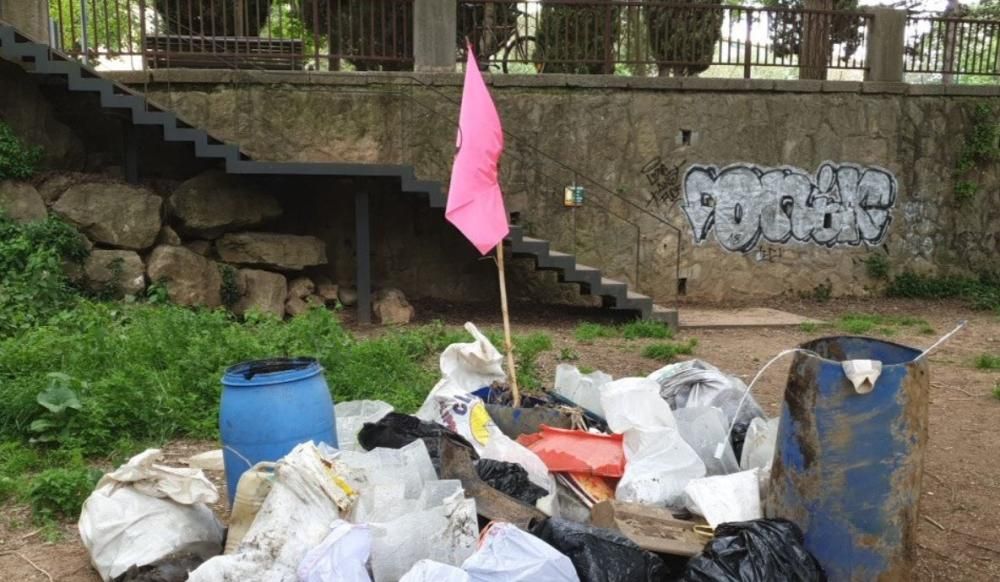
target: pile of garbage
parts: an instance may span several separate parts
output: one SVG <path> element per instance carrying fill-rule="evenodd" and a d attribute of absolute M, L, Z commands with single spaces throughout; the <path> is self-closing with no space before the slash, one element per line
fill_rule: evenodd
<path fill-rule="evenodd" d="M 275 463 L 259 463 L 242 475 L 235 493 L 227 532 L 209 508 L 219 495 L 200 469 L 167 467 L 156 463 L 160 451 L 146 451 L 104 478 L 85 504 L 78 527 L 101 579 L 138 581 L 469 582 L 573 581 L 600 582 L 799 580 L 824 580 L 822 569 L 803 546 L 802 533 L 792 522 L 762 518 L 761 501 L 775 446 L 778 419 L 768 419 L 740 380 L 699 359 L 669 365 L 645 377 L 615 379 L 601 372 L 586 374 L 567 364 L 558 366 L 553 389 L 512 409 L 500 352 L 471 324 L 465 324 L 475 341 L 448 346 L 439 359 L 442 377 L 415 415 L 400 414 L 378 400 L 336 404 L 338 448 L 307 441 Z"/>

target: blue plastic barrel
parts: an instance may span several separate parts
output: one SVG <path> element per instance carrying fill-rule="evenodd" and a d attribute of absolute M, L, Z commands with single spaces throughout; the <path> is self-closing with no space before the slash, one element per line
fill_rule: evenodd
<path fill-rule="evenodd" d="M 244 362 L 228 368 L 222 378 L 223 390 L 220 411 L 220 429 L 228 495 L 231 505 L 241 475 L 259 461 L 278 461 L 300 443 L 311 441 L 337 446 L 333 401 L 322 373 L 323 369 L 313 358 L 283 358 Z"/>
<path fill-rule="evenodd" d="M 830 581 L 904 581 L 912 579 L 911 570 L 914 564 L 919 501 L 928 421 L 928 373 L 926 358 L 916 359 L 921 351 L 898 344 L 860 337 L 830 337 L 813 341 L 800 346 L 817 354 L 798 353 L 793 361 L 786 389 L 765 511 L 768 517 L 784 517 L 798 524 L 805 532 L 805 544 L 825 569 Z M 871 393 L 859 394 L 844 373 L 841 362 L 856 359 L 879 360 L 884 365 Z"/>

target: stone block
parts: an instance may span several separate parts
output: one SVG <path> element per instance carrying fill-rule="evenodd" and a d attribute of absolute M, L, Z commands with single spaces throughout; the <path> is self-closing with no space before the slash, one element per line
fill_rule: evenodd
<path fill-rule="evenodd" d="M 300 270 L 308 266 L 322 265 L 327 263 L 325 242 L 315 237 L 273 233 L 246 232 L 226 235 L 216 242 L 216 249 L 220 258 L 225 262 L 291 271 Z"/>
<path fill-rule="evenodd" d="M 409 323 L 415 315 L 415 311 L 413 307 L 407 300 L 403 292 L 397 289 L 390 288 L 381 290 L 375 293 L 373 300 L 373 311 L 383 325 L 397 325 Z"/>
<path fill-rule="evenodd" d="M 94 249 L 84 263 L 83 274 L 83 282 L 89 290 L 94 292 L 113 291 L 119 297 L 123 295 L 137 295 L 146 289 L 145 267 L 139 255 L 135 251 L 121 250 L 112 250 Z"/>
<path fill-rule="evenodd" d="M 237 274 L 242 293 L 240 300 L 232 307 L 232 311 L 237 314 L 242 315 L 253 309 L 266 313 L 272 314 L 280 318 L 284 316 L 286 309 L 285 304 L 287 293 L 287 281 L 283 275 L 266 271 L 253 269 L 240 269 Z"/>
<path fill-rule="evenodd" d="M 144 188 L 118 183 L 86 183 L 70 186 L 52 207 L 54 211 L 76 226 L 93 241 L 115 247 L 136 250 L 143 250 L 153 245 L 161 229 L 161 198 Z"/>
<path fill-rule="evenodd" d="M 169 199 L 169 210 L 178 221 L 178 228 L 182 233 L 209 238 L 213 238 L 225 232 L 230 232 L 258 226 L 281 215 L 283 210 L 275 197 L 261 192 L 239 179 L 216 171 L 208 171 L 183 182 Z"/>
<path fill-rule="evenodd" d="M 166 286 L 170 300 L 176 304 L 193 306 L 195 305 L 213 308 L 221 306 L 221 291 L 222 279 L 217 263 L 180 246 L 161 245 L 155 248 L 148 259 L 147 274 L 151 282 L 162 283 Z"/>
<path fill-rule="evenodd" d="M 47 217 L 47 209 L 37 190 L 30 183 L 11 180 L 2 180 L 0 184 L 0 208 L 6 216 L 18 222 L 29 222 L 43 220 Z"/>

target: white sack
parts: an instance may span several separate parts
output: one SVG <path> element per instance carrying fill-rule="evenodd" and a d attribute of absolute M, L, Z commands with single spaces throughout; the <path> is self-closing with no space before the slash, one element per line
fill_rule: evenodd
<path fill-rule="evenodd" d="M 166 467 L 153 463 L 161 455 L 158 449 L 150 449 L 136 456 L 112 473 L 105 475 L 83 506 L 78 526 L 81 538 L 90 555 L 92 563 L 104 581 L 118 577 L 130 567 L 147 565 L 175 552 L 185 551 L 208 557 L 221 553 L 223 528 L 206 504 L 218 500 L 217 490 L 204 476 L 201 470 Z"/>
<path fill-rule="evenodd" d="M 212 558 L 191 573 L 188 582 L 298 582 L 297 569 L 308 551 L 322 542 L 329 533 L 330 525 L 349 509 L 356 494 L 344 479 L 340 477 L 324 464 L 324 459 L 314 443 L 308 442 L 297 446 L 276 465 L 274 483 L 257 516 L 235 553 Z"/>
<path fill-rule="evenodd" d="M 569 558 L 542 540 L 521 530 L 509 523 L 494 523 L 485 534 L 482 547 L 463 564 L 463 568 L 469 575 L 470 582 L 579 582 L 579 578 L 573 565 Z"/>
<path fill-rule="evenodd" d="M 684 490 L 691 502 L 687 505 L 694 512 L 703 516 L 713 528 L 722 523 L 748 521 L 763 518 L 758 481 L 756 469 L 727 475 L 709 477 L 691 480 Z"/>
<path fill-rule="evenodd" d="M 469 575 L 463 570 L 454 566 L 432 561 L 434 560 L 421 560 L 405 575 L 398 582 L 470 582 Z"/>
<path fill-rule="evenodd" d="M 372 543 L 371 532 L 367 526 L 350 524 L 344 521 L 338 520 L 331 525 L 331 531 L 319 545 L 311 549 L 300 562 L 297 573 L 299 582 L 371 582 L 366 565 L 370 555 Z"/>

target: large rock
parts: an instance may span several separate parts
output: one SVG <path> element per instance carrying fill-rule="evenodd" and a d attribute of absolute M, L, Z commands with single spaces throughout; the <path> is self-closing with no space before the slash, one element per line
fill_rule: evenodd
<path fill-rule="evenodd" d="M 315 294 L 323 299 L 324 303 L 333 303 L 338 300 L 339 290 L 339 286 L 326 277 L 321 277 L 316 280 L 315 289 Z"/>
<path fill-rule="evenodd" d="M 162 283 L 166 286 L 171 302 L 183 305 L 199 305 L 213 308 L 221 305 L 221 290 L 222 280 L 218 264 L 183 247 L 167 245 L 155 247 L 148 260 L 147 271 L 150 282 Z"/>
<path fill-rule="evenodd" d="M 373 299 L 373 311 L 383 325 L 396 325 L 409 323 L 415 314 L 415 310 L 407 300 L 403 292 L 397 289 L 390 288 L 377 291 Z"/>
<path fill-rule="evenodd" d="M 182 244 L 182 241 L 175 231 L 168 225 L 164 225 L 161 229 L 157 237 L 156 242 L 157 245 L 170 245 L 177 246 Z"/>
<path fill-rule="evenodd" d="M 244 182 L 217 171 L 209 171 L 183 182 L 169 199 L 170 212 L 179 220 L 179 229 L 186 234 L 214 238 L 225 232 L 240 230 L 260 225 L 283 214 L 281 206 L 273 196 L 258 191 Z"/>
<path fill-rule="evenodd" d="M 266 271 L 251 269 L 240 269 L 238 273 L 238 284 L 242 293 L 242 298 L 231 308 L 234 313 L 241 315 L 252 309 L 272 314 L 280 318 L 285 314 L 285 302 L 287 294 L 287 281 L 283 275 Z"/>
<path fill-rule="evenodd" d="M 42 177 L 41 182 L 38 186 L 38 191 L 45 203 L 50 205 L 57 201 L 67 189 L 74 185 L 84 183 L 101 181 L 106 182 L 107 178 L 101 178 L 97 175 L 80 172 L 51 172 L 46 174 Z"/>
<path fill-rule="evenodd" d="M 44 202 L 36 189 L 29 183 L 3 179 L 0 183 L 0 209 L 7 216 L 18 222 L 28 222 L 46 219 L 47 211 Z"/>
<path fill-rule="evenodd" d="M 303 299 L 313 294 L 315 290 L 315 284 L 309 277 L 297 277 L 289 282 L 288 289 L 288 296 Z"/>
<path fill-rule="evenodd" d="M 124 250 L 106 250 L 98 249 L 92 251 L 84 263 L 83 272 L 83 282 L 93 292 L 108 292 L 117 297 L 124 295 L 135 295 L 140 293 L 146 288 L 145 268 L 141 259 L 136 252 Z"/>
<path fill-rule="evenodd" d="M 311 309 L 324 306 L 322 299 L 315 295 L 311 295 L 304 298 L 290 296 L 285 304 L 285 310 L 288 315 L 294 317 L 305 313 Z"/>
<path fill-rule="evenodd" d="M 87 183 L 70 186 L 53 206 L 53 210 L 75 225 L 95 242 L 128 249 L 141 250 L 153 245 L 161 228 L 160 212 L 161 208 L 161 199 L 146 189 L 118 183 Z"/>
<path fill-rule="evenodd" d="M 196 240 L 185 243 L 182 245 L 195 253 L 206 257 L 210 255 L 212 250 L 212 242 L 205 240 Z"/>
<path fill-rule="evenodd" d="M 315 237 L 272 233 L 246 232 L 226 235 L 216 242 L 216 249 L 219 256 L 224 262 L 284 270 L 300 270 L 308 266 L 327 264 L 326 247 L 324 241 Z"/>

